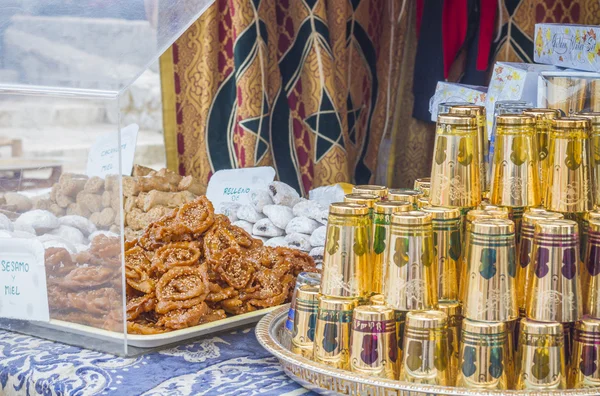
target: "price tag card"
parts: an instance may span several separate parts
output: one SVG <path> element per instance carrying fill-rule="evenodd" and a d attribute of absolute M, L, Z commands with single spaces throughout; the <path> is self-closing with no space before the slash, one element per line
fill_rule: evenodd
<path fill-rule="evenodd" d="M 30 239 L 8 238 L 0 238 L 0 317 L 39 321 L 49 321 L 49 311 L 44 256 L 44 248 L 41 242 Z"/>
<path fill-rule="evenodd" d="M 116 134 L 111 132 L 98 137 L 89 152 L 86 172 L 89 177 L 96 176 L 103 178 L 108 175 L 118 173 L 119 163 L 119 153 L 118 142 Z M 139 128 L 138 124 L 132 124 L 120 130 L 121 135 L 122 171 L 122 175 L 129 175 L 132 171 Z"/>
<path fill-rule="evenodd" d="M 217 171 L 211 178 L 208 185 L 206 196 L 212 202 L 215 209 L 218 211 L 222 203 L 229 202 L 233 202 L 243 204 L 249 203 L 249 192 L 253 189 L 265 189 L 274 180 L 275 174 L 274 168 L 270 167 L 255 167 L 253 168 L 246 168 Z"/>

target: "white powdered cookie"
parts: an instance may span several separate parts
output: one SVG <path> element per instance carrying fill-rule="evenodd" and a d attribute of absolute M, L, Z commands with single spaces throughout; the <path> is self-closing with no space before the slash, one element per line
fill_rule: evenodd
<path fill-rule="evenodd" d="M 94 238 L 99 235 L 103 235 L 109 237 L 117 237 L 120 235 L 118 234 L 113 232 L 102 230 L 98 230 L 100 231 L 93 232 L 93 233 L 89 235 L 88 239 L 90 242 L 93 241 Z"/>
<path fill-rule="evenodd" d="M 0 238 L 12 238 L 14 235 L 14 233 L 6 230 L 0 230 Z"/>
<path fill-rule="evenodd" d="M 73 244 L 83 244 L 87 242 L 87 238 L 85 238 L 82 232 L 77 228 L 65 225 L 61 225 L 60 227 L 50 232 L 51 235 L 57 236 Z"/>
<path fill-rule="evenodd" d="M 12 236 L 16 238 L 20 238 L 29 239 L 36 238 L 36 236 L 35 234 L 23 231 L 14 231 L 13 233 L 12 231 Z M 5 232 L 3 231 L 2 231 L 0 232 Z"/>
<path fill-rule="evenodd" d="M 291 234 L 296 232 L 310 235 L 321 225 L 318 222 L 312 219 L 302 216 L 304 217 L 296 217 L 289 222 L 286 228 L 286 234 Z"/>
<path fill-rule="evenodd" d="M 288 247 L 285 237 L 281 236 L 280 237 L 276 237 L 268 239 L 264 244 L 264 246 L 275 247 Z"/>
<path fill-rule="evenodd" d="M 237 211 L 238 211 L 241 205 L 241 204 L 233 202 L 223 202 L 220 206 L 218 213 L 222 214 L 228 217 L 229 219 L 232 223 L 238 221 L 239 219 L 237 215 Z"/>
<path fill-rule="evenodd" d="M 319 203 L 315 201 L 312 201 L 303 199 L 293 207 L 293 213 L 297 218 L 302 216 L 311 218 L 315 219 L 323 209 Z"/>
<path fill-rule="evenodd" d="M 255 223 L 262 219 L 266 218 L 264 215 L 256 211 L 253 206 L 249 205 L 241 205 L 237 212 L 238 219 L 247 221 L 251 223 Z"/>
<path fill-rule="evenodd" d="M 247 221 L 243 220 L 239 220 L 234 222 L 233 221 L 232 225 L 242 228 L 245 231 L 250 234 L 252 234 L 253 230 L 253 224 Z"/>
<path fill-rule="evenodd" d="M 293 233 L 288 235 L 284 238 L 288 244 L 289 248 L 294 248 L 303 251 L 308 252 L 312 249 L 309 240 L 310 236 L 305 234 L 299 233 Z"/>
<path fill-rule="evenodd" d="M 274 225 L 282 229 L 285 229 L 287 225 L 294 217 L 294 215 L 291 208 L 283 205 L 265 205 L 263 209 L 263 213 L 272 221 Z"/>
<path fill-rule="evenodd" d="M 0 214 L 0 230 L 5 230 L 11 232 L 14 230 L 14 227 L 11 221 L 6 215 L 2 214 Z"/>
<path fill-rule="evenodd" d="M 36 235 L 36 231 L 30 224 L 24 223 L 16 223 L 15 221 L 14 226 L 14 231 L 17 232 L 23 232 L 31 234 Z"/>
<path fill-rule="evenodd" d="M 316 264 L 319 264 L 323 262 L 324 251 L 324 247 L 322 246 L 318 246 L 320 247 L 316 247 L 311 250 L 310 251 L 308 255 L 312 257 Z"/>
<path fill-rule="evenodd" d="M 326 226 L 322 226 L 318 228 L 311 234 L 310 239 L 310 244 L 314 247 L 320 247 L 325 246 L 326 230 Z"/>
<path fill-rule="evenodd" d="M 52 247 L 57 248 L 62 248 L 66 249 L 69 253 L 74 254 L 78 251 L 77 250 L 73 244 L 69 243 L 69 242 L 57 237 L 54 238 L 56 239 L 51 239 L 44 241 L 43 242 L 44 249 L 47 249 Z"/>
<path fill-rule="evenodd" d="M 314 213 L 314 215 L 310 216 L 308 216 L 312 219 L 317 221 L 322 224 L 327 224 L 329 212 L 328 209 L 323 209 L 322 211 Z"/>
<path fill-rule="evenodd" d="M 276 226 L 267 218 L 260 220 L 254 224 L 252 234 L 257 236 L 274 237 L 280 236 L 284 235 L 284 231 Z"/>
<path fill-rule="evenodd" d="M 295 189 L 288 185 L 282 182 L 276 181 L 269 184 L 269 193 L 274 203 L 277 204 L 293 207 L 293 205 L 297 203 L 300 197 L 298 193 Z"/>
<path fill-rule="evenodd" d="M 60 224 L 63 225 L 72 227 L 76 228 L 83 233 L 84 236 L 88 236 L 97 230 L 96 226 L 90 221 L 86 218 L 82 216 L 74 215 L 68 215 L 60 218 L 59 219 Z"/>
<path fill-rule="evenodd" d="M 272 200 L 268 190 L 264 189 L 260 189 L 258 190 L 252 190 L 249 194 L 250 201 L 252 206 L 259 212 L 263 212 L 264 206 L 273 204 L 273 200 Z"/>
<path fill-rule="evenodd" d="M 17 225 L 22 226 L 28 225 L 35 229 L 37 234 L 41 234 L 52 230 L 59 227 L 60 225 L 58 218 L 50 212 L 45 210 L 33 210 L 22 214 L 15 222 L 15 230 Z"/>

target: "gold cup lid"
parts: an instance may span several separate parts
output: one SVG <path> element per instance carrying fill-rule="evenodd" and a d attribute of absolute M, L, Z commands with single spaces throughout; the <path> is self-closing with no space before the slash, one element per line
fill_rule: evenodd
<path fill-rule="evenodd" d="M 557 322 L 544 322 L 534 321 L 526 318 L 522 318 L 520 322 L 519 327 L 519 331 L 524 334 L 547 335 L 563 335 L 563 329 L 561 324 Z"/>
<path fill-rule="evenodd" d="M 510 209 L 507 207 L 503 207 L 487 203 L 483 203 L 479 205 L 479 209 L 481 210 L 488 211 L 500 211 L 508 213 L 510 212 Z"/>
<path fill-rule="evenodd" d="M 393 320 L 395 316 L 393 309 L 381 304 L 375 305 L 362 305 L 355 308 L 353 318 L 364 321 L 378 321 Z"/>
<path fill-rule="evenodd" d="M 590 211 L 585 214 L 585 220 L 589 221 L 594 220 L 600 220 L 600 212 L 596 211 Z"/>
<path fill-rule="evenodd" d="M 559 129 L 587 129 L 591 128 L 591 122 L 589 119 L 581 117 L 562 117 L 554 120 L 552 124 L 554 128 Z"/>
<path fill-rule="evenodd" d="M 352 192 L 354 194 L 372 194 L 382 198 L 386 196 L 388 191 L 387 187 L 378 185 L 357 185 L 353 187 Z"/>
<path fill-rule="evenodd" d="M 384 214 L 391 214 L 399 212 L 408 212 L 413 210 L 413 206 L 411 202 L 403 201 L 382 201 L 374 203 L 374 209 L 375 213 Z"/>
<path fill-rule="evenodd" d="M 492 218 L 499 219 L 509 219 L 509 212 L 500 210 L 486 210 L 486 214 L 487 212 Z"/>
<path fill-rule="evenodd" d="M 466 126 L 473 126 L 471 127 L 477 126 L 477 121 L 475 117 L 476 116 L 459 114 L 448 113 L 443 114 L 439 114 L 437 120 L 437 124 L 453 125 Z"/>
<path fill-rule="evenodd" d="M 475 334 L 497 334 L 506 332 L 507 328 L 504 322 L 484 322 L 471 320 L 464 318 L 462 325 L 462 331 Z"/>
<path fill-rule="evenodd" d="M 428 197 L 420 197 L 422 198 L 418 198 L 417 203 L 418 207 L 421 208 L 425 207 L 430 205 Z"/>
<path fill-rule="evenodd" d="M 390 189 L 388 192 L 388 199 L 392 201 L 408 201 L 412 203 L 416 203 L 419 198 L 424 196 L 424 192 L 414 189 L 403 188 L 401 189 Z"/>
<path fill-rule="evenodd" d="M 471 229 L 472 232 L 477 234 L 492 235 L 506 235 L 514 233 L 515 227 L 513 222 L 509 220 L 503 219 L 477 219 L 472 222 Z"/>
<path fill-rule="evenodd" d="M 385 298 L 383 294 L 375 294 L 369 298 L 372 305 L 385 305 Z"/>
<path fill-rule="evenodd" d="M 546 220 L 559 220 L 565 218 L 562 214 L 554 212 L 546 212 L 548 211 L 540 212 L 536 212 L 526 211 L 523 216 L 523 221 L 525 224 L 534 225 L 537 221 Z"/>
<path fill-rule="evenodd" d="M 535 226 L 535 230 L 536 234 L 539 233 L 555 235 L 559 235 L 572 236 L 578 232 L 578 226 L 576 222 L 572 220 L 560 219 L 555 220 L 541 220 L 536 222 Z"/>
<path fill-rule="evenodd" d="M 424 225 L 431 224 L 432 220 L 432 216 L 431 214 L 419 211 L 412 211 L 408 212 L 402 212 L 396 213 L 392 215 L 392 223 L 399 225 Z"/>
<path fill-rule="evenodd" d="M 477 219 L 482 218 L 493 218 L 493 216 L 485 210 L 474 209 L 467 212 L 466 218 L 467 222 L 472 222 Z"/>
<path fill-rule="evenodd" d="M 600 112 L 581 112 L 576 114 L 577 118 L 578 117 L 586 118 L 590 120 L 592 124 L 600 124 Z"/>
<path fill-rule="evenodd" d="M 438 306 L 439 306 L 439 310 L 443 312 L 449 317 L 458 316 L 462 316 L 462 303 L 459 301 L 440 300 Z"/>
<path fill-rule="evenodd" d="M 529 207 L 527 210 L 527 212 L 536 213 L 544 213 L 549 212 L 548 210 L 543 207 L 539 206 L 541 207 Z"/>
<path fill-rule="evenodd" d="M 575 329 L 589 333 L 593 333 L 597 336 L 600 336 L 600 320 L 598 319 L 586 318 L 587 319 L 582 319 L 575 324 Z"/>
<path fill-rule="evenodd" d="M 456 106 L 452 106 L 450 109 L 450 113 L 453 114 L 463 114 L 475 116 L 481 116 L 481 115 L 485 116 L 486 112 L 485 108 L 484 106 L 474 105 L 460 105 Z"/>
<path fill-rule="evenodd" d="M 298 289 L 296 293 L 296 298 L 299 299 L 304 300 L 317 301 L 320 291 L 320 285 L 301 285 Z"/>
<path fill-rule="evenodd" d="M 589 219 L 588 222 L 589 231 L 595 232 L 596 233 L 600 232 L 600 218 L 591 218 L 593 219 Z"/>
<path fill-rule="evenodd" d="M 352 203 L 342 202 L 344 203 L 338 202 L 340 203 L 331 203 L 329 210 L 329 214 L 342 215 L 364 215 L 369 214 L 369 206 L 362 204 Z"/>
<path fill-rule="evenodd" d="M 554 119 L 560 117 L 560 112 L 558 109 L 540 108 L 531 108 L 523 111 L 523 114 L 535 117 L 537 119 L 545 119 L 549 120 Z"/>
<path fill-rule="evenodd" d="M 414 328 L 419 329 L 442 329 L 447 326 L 448 318 L 447 314 L 441 311 L 437 310 L 426 310 L 424 311 L 412 311 L 407 314 L 405 323 L 406 327 Z"/>
<path fill-rule="evenodd" d="M 373 194 L 363 194 L 354 193 L 350 194 L 346 194 L 344 198 L 344 202 L 350 203 L 361 204 L 365 205 L 370 208 L 374 208 L 374 203 L 380 199 L 380 197 Z"/>
<path fill-rule="evenodd" d="M 521 114 L 503 114 L 497 116 L 496 125 L 535 125 L 535 118 L 529 115 Z"/>
<path fill-rule="evenodd" d="M 430 206 L 425 206 L 420 209 L 424 212 L 432 214 L 432 219 L 439 220 L 460 218 L 461 213 L 459 208 L 450 207 Z"/>
<path fill-rule="evenodd" d="M 358 299 L 349 299 L 339 298 L 320 295 L 319 300 L 319 310 L 349 311 L 355 309 L 358 305 Z"/>

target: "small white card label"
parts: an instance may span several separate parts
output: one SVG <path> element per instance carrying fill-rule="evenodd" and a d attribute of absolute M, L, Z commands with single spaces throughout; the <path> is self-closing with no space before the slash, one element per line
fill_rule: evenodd
<path fill-rule="evenodd" d="M 44 248 L 41 242 L 32 239 L 0 238 L 0 317 L 39 321 L 49 321 L 49 312 L 44 255 Z"/>
<path fill-rule="evenodd" d="M 105 176 L 118 173 L 119 161 L 119 154 L 118 143 L 116 134 L 111 132 L 98 137 L 89 152 L 86 172 L 89 177 L 96 176 L 104 178 Z M 133 166 L 139 126 L 135 123 L 121 129 L 122 174 L 127 175 L 131 174 Z"/>
<path fill-rule="evenodd" d="M 217 171 L 211 178 L 208 185 L 206 196 L 213 204 L 214 208 L 218 211 L 222 203 L 229 202 L 233 202 L 241 204 L 245 204 L 249 203 L 249 192 L 253 189 L 265 189 L 274 180 L 275 174 L 275 170 L 271 167 L 256 167 L 252 168 L 246 168 Z"/>

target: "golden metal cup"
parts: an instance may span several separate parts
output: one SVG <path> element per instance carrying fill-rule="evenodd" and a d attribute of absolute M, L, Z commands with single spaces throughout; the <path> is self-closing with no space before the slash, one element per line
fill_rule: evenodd
<path fill-rule="evenodd" d="M 477 206 L 481 200 L 482 192 L 480 178 L 477 122 L 476 117 L 456 114 L 440 114 L 438 118 L 436 134 L 434 157 L 432 163 L 430 202 L 432 206 L 445 206 L 466 208 Z"/>
<path fill-rule="evenodd" d="M 589 119 L 591 123 L 591 128 L 589 141 L 590 145 L 590 164 L 592 168 L 592 179 L 594 204 L 600 204 L 600 112 L 593 113 L 578 113 L 577 117 Z M 600 89 L 600 84 L 596 84 L 597 85 Z M 597 98 L 600 99 L 600 94 Z"/>
<path fill-rule="evenodd" d="M 563 330 L 563 335 L 564 343 L 565 357 L 566 367 L 570 367 L 571 362 L 572 358 L 573 344 L 574 343 L 573 339 L 575 330 L 575 326 L 576 322 L 562 322 Z"/>
<path fill-rule="evenodd" d="M 291 351 L 299 355 L 312 359 L 313 357 L 315 335 L 318 311 L 320 286 L 303 285 L 297 290 L 295 302 L 296 305 L 293 323 L 292 344 Z"/>
<path fill-rule="evenodd" d="M 420 190 L 404 188 L 398 189 L 390 189 L 388 192 L 388 199 L 392 201 L 400 201 L 404 202 L 404 201 L 412 203 L 415 210 L 418 209 L 418 200 L 424 197 L 424 193 Z"/>
<path fill-rule="evenodd" d="M 296 306 L 296 299 L 299 288 L 305 285 L 316 286 L 320 287 L 321 279 L 321 273 L 305 272 L 301 272 L 297 277 L 295 287 L 292 295 L 290 307 L 288 311 L 288 315 L 285 326 L 285 330 L 283 334 L 282 341 L 287 348 L 291 350 L 292 346 L 292 340 L 294 328 L 294 322 Z"/>
<path fill-rule="evenodd" d="M 583 313 L 591 318 L 600 319 L 600 218 L 593 218 L 588 221 L 589 226 L 587 244 L 587 251 L 584 266 L 581 272 L 581 284 L 583 292 Z"/>
<path fill-rule="evenodd" d="M 423 198 L 419 198 L 417 202 L 417 207 L 418 205 L 419 210 L 424 207 L 426 206 L 430 206 L 429 202 L 429 198 L 427 197 L 421 197 Z"/>
<path fill-rule="evenodd" d="M 350 340 L 353 310 L 357 307 L 357 299 L 343 299 L 323 296 L 319 298 L 318 311 L 314 343 L 314 361 L 341 369 L 350 369 Z"/>
<path fill-rule="evenodd" d="M 448 319 L 448 333 L 449 355 L 449 386 L 455 386 L 459 365 L 460 340 L 462 323 L 463 318 L 462 313 L 462 304 L 457 301 L 439 301 L 439 310 L 447 315 Z"/>
<path fill-rule="evenodd" d="M 519 250 L 519 265 L 517 268 L 516 284 L 517 288 L 517 298 L 519 310 L 524 313 L 526 305 L 526 296 L 530 294 L 533 274 L 533 262 L 534 257 L 533 252 L 535 225 L 537 221 L 546 220 L 558 220 L 563 218 L 562 214 L 553 212 L 541 211 L 534 212 L 526 211 L 523 217 L 521 229 L 521 238 Z"/>
<path fill-rule="evenodd" d="M 479 219 L 472 222 L 466 256 L 466 261 L 468 266 L 463 305 L 463 313 L 465 317 L 472 320 L 487 321 L 510 321 L 518 318 L 518 311 L 515 288 L 516 264 L 514 225 L 512 221 L 501 219 Z"/>
<path fill-rule="evenodd" d="M 516 240 L 517 252 L 519 251 L 521 234 L 522 218 L 526 208 L 522 207 L 511 207 L 509 214 L 509 219 L 515 223 L 515 236 Z"/>
<path fill-rule="evenodd" d="M 508 332 L 504 322 L 482 322 L 464 319 L 462 325 L 461 342 L 459 358 L 460 364 L 456 386 L 472 389 L 489 390 L 507 390 L 512 373 L 508 372 L 508 363 L 510 358 L 508 341 Z"/>
<path fill-rule="evenodd" d="M 322 278 L 321 283 L 321 293 L 327 296 L 354 298 L 366 298 L 372 293 L 372 277 L 373 271 L 370 252 L 372 223 L 367 206 L 353 203 L 334 203 L 330 205 L 326 237 L 326 244 L 324 252 Z"/>
<path fill-rule="evenodd" d="M 579 320 L 582 313 L 582 300 L 579 276 L 579 239 L 577 223 L 571 220 L 538 220 L 535 225 L 533 248 L 533 273 L 530 291 L 526 299 L 526 306 L 527 318 L 534 320 L 548 322 L 573 322 Z"/>
<path fill-rule="evenodd" d="M 388 190 L 387 187 L 378 185 L 357 185 L 353 187 L 352 192 L 354 194 L 369 194 L 374 195 L 378 197 L 382 200 L 386 199 Z"/>
<path fill-rule="evenodd" d="M 471 105 L 474 103 L 468 102 L 455 101 L 451 101 L 449 102 L 443 102 L 438 104 L 438 114 L 450 113 L 452 108 L 456 106 Z"/>
<path fill-rule="evenodd" d="M 429 196 L 429 194 L 431 186 L 431 181 L 430 177 L 425 177 L 427 178 L 420 178 L 415 180 L 413 189 L 423 192 L 425 198 Z"/>
<path fill-rule="evenodd" d="M 548 107 L 561 110 L 562 114 L 569 115 L 582 111 L 585 105 L 585 100 L 586 88 L 585 79 L 570 77 L 562 77 L 556 76 L 547 78 L 551 81 L 547 84 L 547 101 Z"/>
<path fill-rule="evenodd" d="M 589 133 L 591 124 L 588 119 L 572 117 L 553 120 L 550 135 L 547 182 L 545 203 L 548 210 L 565 213 L 579 213 L 588 211 L 592 209 L 592 186 L 590 156 Z"/>
<path fill-rule="evenodd" d="M 536 108 L 524 110 L 523 114 L 534 117 L 535 121 L 535 134 L 537 142 L 539 180 L 540 186 L 547 186 L 547 177 L 545 173 L 548 167 L 547 164 L 549 144 L 549 133 L 551 126 L 551 121 L 556 118 L 560 117 L 560 111 L 556 109 Z M 542 205 L 544 202 L 544 195 L 542 192 L 541 197 Z"/>
<path fill-rule="evenodd" d="M 574 389 L 583 388 L 600 387 L 600 361 L 597 359 L 600 354 L 600 320 L 596 319 L 583 319 L 575 324 L 573 351 L 570 368 L 569 379 L 569 387 Z"/>
<path fill-rule="evenodd" d="M 520 325 L 519 350 L 519 368 L 516 381 L 516 389 L 539 390 L 567 389 L 567 371 L 565 361 L 563 331 L 561 323 L 536 322 L 528 319 L 522 319 Z"/>
<path fill-rule="evenodd" d="M 492 177 L 490 189 L 491 195 L 490 200 L 491 204 L 512 207 L 536 206 L 540 204 L 539 177 L 539 171 L 537 157 L 537 142 L 534 129 L 535 121 L 533 117 L 517 114 L 507 114 L 497 116 L 496 147 L 492 163 Z"/>
<path fill-rule="evenodd" d="M 413 209 L 412 203 L 407 202 L 387 201 L 375 202 L 373 221 L 373 274 L 373 291 L 376 293 L 383 293 L 384 271 L 384 263 L 389 252 L 389 238 L 391 230 L 391 219 L 393 214 L 399 212 L 407 212 Z"/>
<path fill-rule="evenodd" d="M 507 215 L 507 217 L 510 216 L 511 209 L 510 208 L 501 206 L 493 205 L 488 202 L 483 202 L 478 206 L 478 210 L 488 211 L 495 212 L 505 212 Z"/>
<path fill-rule="evenodd" d="M 394 309 L 403 311 L 433 309 L 437 308 L 438 299 L 437 284 L 437 267 L 434 263 L 433 248 L 433 238 L 432 217 L 430 213 L 412 211 L 410 212 L 397 213 L 392 216 L 390 243 L 390 250 L 386 264 L 386 280 L 384 288 L 386 301 L 388 305 Z"/>
<path fill-rule="evenodd" d="M 488 154 L 487 141 L 488 143 L 487 129 L 486 125 L 487 125 L 486 111 L 484 106 L 472 105 L 463 105 L 459 106 L 453 106 L 450 110 L 450 114 L 459 114 L 472 116 L 476 117 L 478 128 L 478 142 L 480 178 L 481 187 L 482 191 L 489 191 L 489 184 L 487 180 L 486 162 L 485 160 Z"/>
<path fill-rule="evenodd" d="M 364 205 L 369 208 L 369 214 L 372 216 L 375 203 L 381 201 L 380 197 L 373 194 L 359 193 L 353 193 L 351 194 L 346 194 L 344 198 L 344 203 L 351 203 L 355 204 Z"/>
<path fill-rule="evenodd" d="M 384 305 L 365 305 L 354 308 L 352 327 L 350 355 L 350 367 L 352 371 L 383 378 L 396 379 L 398 374 L 396 327 L 394 311 Z"/>
<path fill-rule="evenodd" d="M 405 311 L 395 310 L 396 333 L 397 339 L 397 354 L 398 364 L 397 369 L 399 374 L 402 362 L 403 356 L 403 347 L 404 335 L 405 329 L 406 317 L 409 311 Z"/>
<path fill-rule="evenodd" d="M 428 206 L 421 208 L 423 212 L 430 213 L 432 216 L 434 247 L 434 259 L 437 264 L 438 274 L 438 300 L 458 300 L 458 281 L 459 269 L 458 267 L 462 256 L 461 235 L 461 214 L 459 208 L 452 208 Z"/>
<path fill-rule="evenodd" d="M 414 383 L 438 385 L 450 385 L 450 377 L 447 315 L 444 312 L 429 310 L 431 311 L 409 312 L 406 317 L 405 331 L 403 345 L 404 353 L 400 371 L 399 380 Z"/>

